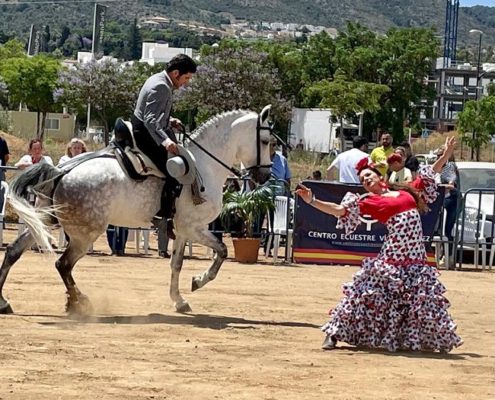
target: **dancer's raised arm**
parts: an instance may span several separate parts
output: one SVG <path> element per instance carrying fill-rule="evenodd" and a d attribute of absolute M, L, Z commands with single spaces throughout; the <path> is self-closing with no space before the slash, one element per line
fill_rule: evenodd
<path fill-rule="evenodd" d="M 324 213 L 339 217 L 345 216 L 346 212 L 345 208 L 341 205 L 335 203 L 329 202 L 325 202 L 317 199 L 313 194 L 311 189 L 299 183 L 297 190 L 294 192 L 303 199 L 306 203 L 311 205 Z"/>

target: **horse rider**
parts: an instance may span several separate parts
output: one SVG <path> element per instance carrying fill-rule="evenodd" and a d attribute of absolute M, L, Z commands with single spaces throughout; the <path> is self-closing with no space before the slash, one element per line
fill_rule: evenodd
<path fill-rule="evenodd" d="M 158 169 L 165 174 L 166 179 L 161 199 L 161 208 L 157 215 L 167 221 L 167 231 L 169 238 L 175 239 L 172 219 L 175 213 L 175 199 L 180 195 L 181 187 L 178 181 L 170 176 L 166 168 L 168 153 L 176 155 L 178 151 L 177 146 L 177 139 L 173 130 L 182 127 L 181 121 L 170 116 L 173 102 L 173 90 L 178 89 L 188 83 L 197 69 L 195 61 L 185 54 L 179 54 L 170 60 L 167 64 L 166 70 L 156 74 L 147 79 L 140 91 L 134 113 L 131 119 L 135 140 L 139 149 L 149 156 Z"/>

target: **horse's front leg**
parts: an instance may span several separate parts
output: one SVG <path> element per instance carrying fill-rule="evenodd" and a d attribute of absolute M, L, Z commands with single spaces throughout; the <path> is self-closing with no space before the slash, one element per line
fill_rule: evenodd
<path fill-rule="evenodd" d="M 192 310 L 187 301 L 181 296 L 179 286 L 179 278 L 183 263 L 186 239 L 178 235 L 176 239 L 173 244 L 173 251 L 171 261 L 171 273 L 170 292 L 170 296 L 175 305 L 176 311 L 180 313 L 184 313 L 191 312 Z"/>
<path fill-rule="evenodd" d="M 202 287 L 210 281 L 215 279 L 221 266 L 227 255 L 227 247 L 221 242 L 211 233 L 206 229 L 200 232 L 194 239 L 199 243 L 213 249 L 214 253 L 213 262 L 209 269 L 198 275 L 192 278 L 192 292 Z"/>

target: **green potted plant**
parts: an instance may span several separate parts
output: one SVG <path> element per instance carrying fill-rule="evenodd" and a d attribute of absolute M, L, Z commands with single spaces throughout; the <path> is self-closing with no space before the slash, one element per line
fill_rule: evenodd
<path fill-rule="evenodd" d="M 236 238 L 232 237 L 236 262 L 253 263 L 257 262 L 261 238 L 255 238 L 253 230 L 255 223 L 259 217 L 265 215 L 275 208 L 273 190 L 271 186 L 259 186 L 250 192 L 225 191 L 223 195 L 223 204 L 222 211 L 220 216 L 224 226 L 228 226 L 228 222 L 234 219 L 242 221 L 242 231 L 240 237 Z"/>

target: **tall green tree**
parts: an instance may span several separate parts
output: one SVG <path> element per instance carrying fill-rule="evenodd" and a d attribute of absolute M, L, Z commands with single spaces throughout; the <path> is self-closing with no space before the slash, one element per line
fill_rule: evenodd
<path fill-rule="evenodd" d="M 339 118 L 342 131 L 343 129 L 343 119 L 347 117 L 353 117 L 359 113 L 373 113 L 380 110 L 380 100 L 384 95 L 390 91 L 389 86 L 361 81 L 348 81 L 344 74 L 337 75 L 333 81 L 327 80 L 323 80 L 316 83 L 306 89 L 306 101 L 310 104 L 317 104 L 317 106 L 324 108 L 328 108 L 332 110 L 332 114 Z M 341 140 L 344 141 L 344 135 L 341 133 Z"/>
<path fill-rule="evenodd" d="M 59 62 L 44 55 L 39 55 L 29 58 L 24 57 L 14 58 L 9 62 L 2 65 L 0 73 L 8 88 L 10 99 L 17 103 L 23 103 L 31 110 L 37 112 L 37 130 L 36 134 L 39 139 L 43 140 L 47 113 L 51 111 L 54 105 L 53 93 L 57 85 L 58 75 L 61 66 Z"/>
<path fill-rule="evenodd" d="M 137 18 L 135 18 L 133 24 L 130 26 L 126 43 L 126 47 L 125 56 L 127 60 L 138 60 L 141 58 L 142 44 L 142 38 L 140 30 L 138 24 Z"/>
<path fill-rule="evenodd" d="M 468 101 L 465 105 L 463 111 L 458 114 L 458 129 L 461 134 L 462 140 L 475 150 L 476 157 L 476 161 L 479 161 L 480 155 L 480 148 L 490 142 L 491 138 L 495 135 L 495 96 L 487 96 L 477 101 Z"/>

